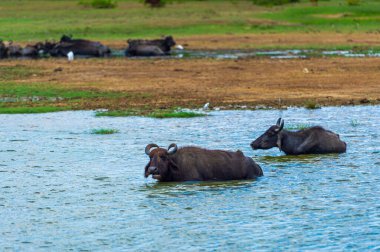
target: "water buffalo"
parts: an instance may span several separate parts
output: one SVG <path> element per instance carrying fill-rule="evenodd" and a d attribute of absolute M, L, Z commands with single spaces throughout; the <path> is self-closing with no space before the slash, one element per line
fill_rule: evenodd
<path fill-rule="evenodd" d="M 319 126 L 316 126 L 304 129 L 294 132 L 288 131 L 283 129 L 284 125 L 284 121 L 279 118 L 276 124 L 272 126 L 262 135 L 251 143 L 251 147 L 254 149 L 269 149 L 275 147 L 277 147 L 288 155 L 311 154 L 341 153 L 346 152 L 346 143 L 340 140 L 339 135 L 334 133 Z"/>
<path fill-rule="evenodd" d="M 7 49 L 5 45 L 1 39 L 0 42 L 0 59 L 8 57 L 7 56 Z"/>
<path fill-rule="evenodd" d="M 254 162 L 251 158 L 245 156 L 241 151 L 233 152 L 218 150 L 209 150 L 196 147 L 186 147 L 178 148 L 176 144 L 172 144 L 166 149 L 158 147 L 156 144 L 148 144 L 145 149 L 145 153 L 149 156 L 150 160 L 145 168 L 145 177 L 152 175 L 153 178 L 161 181 L 194 181 L 217 180 L 230 180 L 251 179 L 264 175 L 261 167 Z"/>
<path fill-rule="evenodd" d="M 43 42 L 39 42 L 33 45 L 28 45 L 23 48 L 22 47 L 21 54 L 24 57 L 35 57 L 39 56 L 40 52 L 42 53 L 44 52 L 45 44 L 41 43 Z"/>
<path fill-rule="evenodd" d="M 89 41 L 91 40 L 77 39 L 72 39 L 69 36 L 63 35 L 59 43 L 56 44 L 50 51 L 50 56 L 67 56 L 68 52 L 72 52 L 76 55 L 98 57 L 102 57 L 110 55 L 111 51 L 108 47 L 103 45 L 99 42 Z"/>
<path fill-rule="evenodd" d="M 147 56 L 145 57 L 152 56 L 162 56 L 166 55 L 158 46 L 150 45 L 137 45 L 128 49 L 127 56 Z"/>
<path fill-rule="evenodd" d="M 125 52 L 126 57 L 127 56 L 159 56 L 166 55 L 170 54 L 171 47 L 173 47 L 176 43 L 173 38 L 172 36 L 168 36 L 163 39 L 149 40 L 144 40 L 140 39 L 134 40 L 128 40 L 128 47 Z"/>
<path fill-rule="evenodd" d="M 7 47 L 6 48 L 6 53 L 7 57 L 18 57 L 22 56 L 22 47 L 19 45 L 13 43 L 13 41 L 9 41 L 9 43 Z"/>

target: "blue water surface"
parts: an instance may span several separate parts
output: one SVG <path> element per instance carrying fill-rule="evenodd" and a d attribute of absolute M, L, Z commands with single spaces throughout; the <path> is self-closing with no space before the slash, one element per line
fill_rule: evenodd
<path fill-rule="evenodd" d="M 316 110 L 296 108 L 284 110 L 230 111 L 216 111 L 205 117 L 186 119 L 155 119 L 140 117 L 94 117 L 94 111 L 64 112 L 43 114 L 13 115 L 0 115 L 0 251 L 215 251 L 246 251 L 261 250 L 272 251 L 293 250 L 343 251 L 380 250 L 380 106 L 359 106 L 355 107 L 328 107 Z M 241 150 L 262 166 L 265 176 L 253 181 L 166 183 L 158 183 L 152 179 L 143 177 L 143 170 L 148 160 L 144 152 L 145 145 L 152 142 L 165 147 L 174 142 L 180 146 L 195 145 L 213 149 Z M 348 145 L 347 153 L 338 155 L 320 155 L 286 156 L 277 149 L 252 151 L 249 144 L 280 117 L 284 117 L 286 127 L 293 128 L 310 125 L 320 125 L 338 133 Z M 112 135 L 101 135 L 91 134 L 92 129 L 111 128 L 121 131 Z"/>

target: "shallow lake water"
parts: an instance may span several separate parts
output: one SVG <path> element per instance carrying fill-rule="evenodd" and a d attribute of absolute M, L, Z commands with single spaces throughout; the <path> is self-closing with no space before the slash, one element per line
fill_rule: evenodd
<path fill-rule="evenodd" d="M 320 251 L 345 250 L 380 250 L 380 106 L 358 106 L 354 107 L 327 107 L 316 110 L 293 108 L 286 110 L 226 111 L 212 111 L 208 117 L 185 119 L 155 119 L 139 117 L 112 118 L 108 117 L 95 117 L 93 111 L 64 112 L 43 114 L 13 115 L 0 115 L 0 251 L 179 251 L 193 251 L 316 250 Z M 197 145 L 212 149 L 241 150 L 261 165 L 265 176 L 253 181 L 165 183 L 158 183 L 152 179 L 143 177 L 143 169 L 148 160 L 144 152 L 145 145 L 152 142 L 166 147 L 173 141 L 180 146 Z M 252 151 L 249 144 L 281 116 L 285 119 L 285 126 L 292 127 L 318 124 L 338 133 L 348 145 L 347 153 L 338 155 L 319 155 L 285 156 L 277 149 Z M 90 131 L 101 128 L 119 129 L 119 133 L 111 135 L 94 135 Z"/>
<path fill-rule="evenodd" d="M 372 50 L 355 51 L 351 50 L 302 50 L 298 49 L 270 50 L 186 50 L 188 49 L 182 51 L 174 49 L 169 56 L 164 56 L 159 58 L 180 58 L 189 59 L 202 58 L 225 59 L 235 59 L 244 58 L 259 57 L 275 59 L 294 59 L 299 58 L 322 57 L 346 57 L 353 58 L 376 57 L 380 57 L 380 52 Z M 112 50 L 112 56 L 117 57 L 125 57 L 123 50 Z M 140 57 L 131 57 L 134 58 L 142 58 Z"/>

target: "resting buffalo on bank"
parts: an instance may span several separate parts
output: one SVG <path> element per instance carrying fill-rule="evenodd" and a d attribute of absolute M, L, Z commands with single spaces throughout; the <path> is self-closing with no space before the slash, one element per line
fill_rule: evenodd
<path fill-rule="evenodd" d="M 125 52 L 126 57 L 127 56 L 158 56 L 169 55 L 172 47 L 176 44 L 172 36 L 168 36 L 162 39 L 150 40 L 144 40 L 140 39 L 134 40 L 128 40 L 128 47 Z"/>
<path fill-rule="evenodd" d="M 276 124 L 272 126 L 262 135 L 251 143 L 251 147 L 254 149 L 269 149 L 274 147 L 278 147 L 282 151 L 289 155 L 310 154 L 342 153 L 346 151 L 346 143 L 340 140 L 339 135 L 334 133 L 319 126 L 315 126 L 294 132 L 288 131 L 283 129 L 284 125 L 284 121 L 279 118 Z"/>
<path fill-rule="evenodd" d="M 261 167 L 254 162 L 251 158 L 247 157 L 240 151 L 234 152 L 218 150 L 209 150 L 196 147 L 186 147 L 178 148 L 176 144 L 171 144 L 167 149 L 161 148 L 155 144 L 148 144 L 145 149 L 145 153 L 149 156 L 150 160 L 145 169 L 145 177 L 151 176 L 160 181 L 194 181 L 217 180 L 232 180 L 251 179 L 264 175 Z"/>
<path fill-rule="evenodd" d="M 0 58 L 21 58 L 19 57 L 35 58 L 44 54 L 48 53 L 55 45 L 56 44 L 46 41 L 44 44 L 43 42 L 39 42 L 35 44 L 29 44 L 24 47 L 21 46 L 17 44 L 15 44 L 11 41 L 6 44 L 1 41 L 0 42 Z"/>
<path fill-rule="evenodd" d="M 69 52 L 73 52 L 75 56 L 76 55 L 87 56 L 98 57 L 102 57 L 110 55 L 112 51 L 108 47 L 103 45 L 99 42 L 81 39 L 73 39 L 69 36 L 63 35 L 61 38 L 60 42 L 55 45 L 50 51 L 50 55 L 55 57 L 62 56 L 66 57 Z"/>
<path fill-rule="evenodd" d="M 0 40 L 0 59 L 5 58 L 6 58 L 7 54 L 6 56 L 7 52 L 6 47 L 2 40 Z"/>

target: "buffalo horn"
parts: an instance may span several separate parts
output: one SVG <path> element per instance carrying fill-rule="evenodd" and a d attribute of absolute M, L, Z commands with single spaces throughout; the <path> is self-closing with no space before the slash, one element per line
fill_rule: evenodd
<path fill-rule="evenodd" d="M 283 129 L 284 125 L 284 120 L 281 121 L 279 132 L 280 131 Z"/>
<path fill-rule="evenodd" d="M 147 154 L 149 157 L 150 151 L 150 149 L 154 147 L 155 147 L 159 148 L 160 147 L 156 144 L 151 143 L 153 144 L 148 144 L 145 149 L 146 156 Z"/>
<path fill-rule="evenodd" d="M 278 118 L 276 125 L 279 126 L 280 126 L 281 120 L 281 118 Z"/>
<path fill-rule="evenodd" d="M 174 143 L 173 143 L 169 145 L 168 149 L 168 153 L 170 154 L 174 154 L 177 150 L 178 148 L 176 144 Z M 174 148 L 171 150 L 169 149 Z"/>

